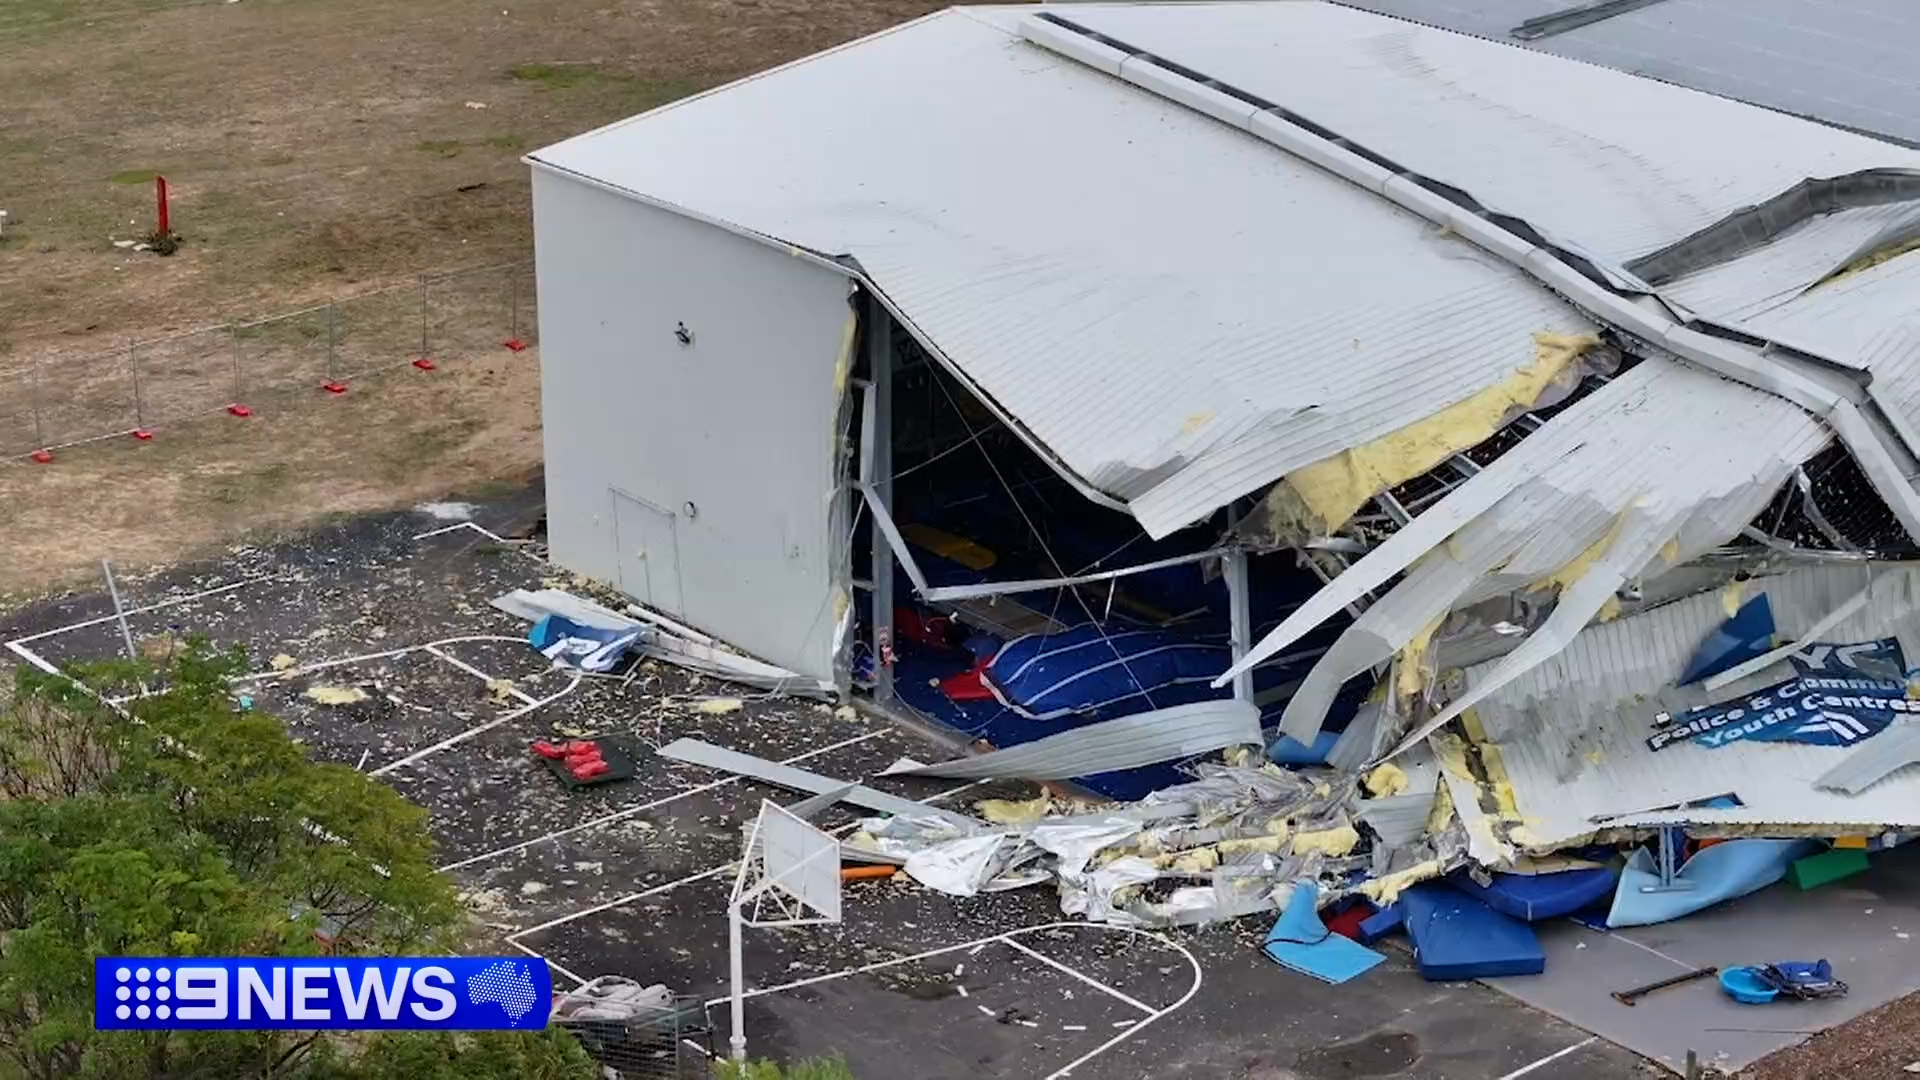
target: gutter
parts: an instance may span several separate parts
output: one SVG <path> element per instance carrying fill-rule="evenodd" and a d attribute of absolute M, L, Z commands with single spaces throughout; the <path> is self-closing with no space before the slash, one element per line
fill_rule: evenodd
<path fill-rule="evenodd" d="M 1540 235 L 1523 221 L 1499 223 L 1435 190 L 1443 186 L 1393 165 L 1381 157 L 1276 105 L 1050 13 L 1043 13 L 1021 22 L 1022 39 L 1246 132 L 1365 189 L 1453 233 L 1520 270 L 1591 316 L 1638 341 L 1729 379 L 1788 400 L 1826 423 L 1843 443 L 1909 535 L 1920 542 L 1920 499 L 1878 432 L 1883 425 L 1862 412 L 1850 399 L 1765 354 L 1782 348 L 1777 343 L 1761 342 L 1759 350 L 1696 330 L 1657 310 L 1658 301 L 1636 302 L 1601 280 L 1623 281 L 1622 275 L 1573 253 L 1534 242 L 1520 233 Z M 1568 260 L 1585 263 L 1585 273 Z"/>

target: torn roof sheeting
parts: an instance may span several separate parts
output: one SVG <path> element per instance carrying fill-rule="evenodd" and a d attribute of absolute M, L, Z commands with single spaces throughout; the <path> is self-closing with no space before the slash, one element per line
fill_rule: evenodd
<path fill-rule="evenodd" d="M 1401 429 L 1506 379 L 1536 359 L 1535 333 L 1585 334 L 1590 321 L 1513 269 L 1361 189 L 1242 133 L 1019 40 L 1020 9 L 952 10 L 534 153 L 533 161 L 747 233 L 854 263 L 928 346 L 1069 474 L 1128 504 L 1151 492 L 1159 512 L 1134 508 L 1149 533 L 1162 536 L 1298 467 Z"/>
<path fill-rule="evenodd" d="M 1770 216 L 1792 224 L 1770 243 L 1726 252 L 1728 265 L 1655 286 L 1705 321 L 1784 345 L 1886 382 L 1870 396 L 1887 412 L 1894 434 L 1920 455 L 1920 415 L 1904 404 L 1920 397 L 1920 359 L 1906 330 L 1920 320 L 1920 252 L 1833 280 L 1833 276 L 1864 259 L 1913 252 L 1920 229 L 1920 152 L 1747 104 L 1545 54 L 1324 2 L 1060 7 L 1074 24 L 1277 105 L 1415 174 L 1455 189 L 1492 213 L 1509 216 L 1626 286 L 1647 258 L 1685 248 L 1701 234 L 1751 233 Z"/>
<path fill-rule="evenodd" d="M 1602 19 L 1524 42 L 1528 48 L 1631 72 L 1846 127 L 1920 143 L 1920 82 L 1908 77 L 1916 47 L 1920 45 L 1920 10 L 1909 0 L 1668 0 L 1634 10 L 1615 10 Z M 1592 4 L 1586 0 L 1341 0 L 1347 4 L 1502 41 L 1515 41 L 1511 31 L 1526 21 Z"/>
<path fill-rule="evenodd" d="M 1560 600 L 1548 622 L 1474 687 L 1480 693 L 1551 654 L 1608 604 L 1622 585 L 1693 559 L 1733 537 L 1763 508 L 1794 469 L 1828 444 L 1828 432 L 1806 412 L 1778 398 L 1662 358 L 1645 361 L 1569 408 L 1340 575 L 1267 636 L 1235 668 L 1252 665 L 1283 649 L 1366 590 L 1405 568 L 1406 577 L 1362 613 L 1320 660 L 1288 705 L 1282 730 L 1304 741 L 1313 738 L 1341 683 L 1413 646 L 1416 653 L 1447 612 L 1527 586 L 1560 588 Z M 1456 506 L 1470 507 L 1462 525 Z"/>
<path fill-rule="evenodd" d="M 1920 168 L 1919 152 L 1743 103 L 1587 64 L 1326 2 L 1125 5 L 1071 5 L 1055 9 L 1074 22 L 1267 99 L 1421 174 L 1468 192 L 1493 211 L 1518 217 L 1553 239 L 1618 264 L 1664 246 L 1813 177 L 1831 177 L 1874 168 Z"/>
<path fill-rule="evenodd" d="M 1509 837 L 1520 847 L 1544 849 L 1577 840 L 1600 828 L 1682 821 L 1703 826 L 1805 826 L 1821 835 L 1920 824 L 1920 771 L 1899 772 L 1855 795 L 1819 790 L 1814 783 L 1850 754 L 1870 752 L 1890 735 L 1868 737 L 1851 748 L 1747 740 L 1709 748 L 1684 739 L 1655 752 L 1646 746 L 1655 712 L 1705 704 L 1711 699 L 1703 687 L 1673 688 L 1698 643 L 1727 616 L 1728 596 L 1712 591 L 1588 628 L 1560 655 L 1488 695 L 1473 710 L 1511 785 L 1521 822 Z M 1766 594 L 1781 635 L 1793 640 L 1861 590 L 1869 579 L 1866 567 L 1815 567 L 1749 582 L 1741 598 Z M 1872 593 L 1862 609 L 1820 637 L 1847 643 L 1895 636 L 1908 657 L 1920 654 L 1920 565 L 1882 565 L 1874 568 Z M 1726 809 L 1659 810 L 1733 792 L 1744 805 Z M 1756 689 L 1781 677 L 1777 670 L 1749 677 L 1713 697 L 1722 699 Z M 1469 688 L 1490 678 L 1494 664 L 1464 672 Z"/>

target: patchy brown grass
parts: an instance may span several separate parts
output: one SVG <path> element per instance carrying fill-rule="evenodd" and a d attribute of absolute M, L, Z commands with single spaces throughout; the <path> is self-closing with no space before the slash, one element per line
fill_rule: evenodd
<path fill-rule="evenodd" d="M 541 461 L 537 355 L 500 353 L 451 363 L 430 374 L 404 368 L 359 382 L 345 396 L 271 400 L 248 419 L 219 416 L 164 430 L 152 443 L 113 440 L 59 452 L 53 465 L 0 464 L 0 504 L 15 511 L 0 515 L 0 595 L 25 594 L 72 582 L 93 580 L 101 557 L 131 569 L 167 564 L 225 542 L 308 525 L 325 515 L 387 508 L 532 472 Z"/>
<path fill-rule="evenodd" d="M 433 272 L 526 259 L 531 243 L 524 151 L 924 13 L 940 5 L 918 0 L 6 0 L 0 15 L 0 199 L 12 222 L 0 244 L 0 375 L 37 359 L 54 377 L 43 398 L 71 424 L 92 431 L 90 384 L 117 379 L 113 361 L 78 363 L 138 340 L 226 322 L 251 320 Z M 104 555 L 154 564 L 246 529 L 285 527 L 327 512 L 384 506 L 536 464 L 533 361 L 500 355 L 431 383 L 388 376 L 335 402 L 296 394 L 245 423 L 214 419 L 164 431 L 158 443 L 63 451 L 58 465 L 0 472 L 0 590 L 33 590 Z M 113 247 L 152 229 L 152 175 L 170 180 L 180 251 L 168 259 Z M 0 384 L 0 423 L 24 424 L 19 378 Z"/>

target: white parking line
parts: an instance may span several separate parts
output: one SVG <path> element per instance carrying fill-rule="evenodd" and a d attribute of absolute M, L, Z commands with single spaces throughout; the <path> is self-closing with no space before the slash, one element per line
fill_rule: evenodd
<path fill-rule="evenodd" d="M 1598 1041 L 1598 1036 L 1591 1036 L 1586 1039 L 1550 1055 L 1544 1057 L 1502 1076 L 1497 1080 L 1514 1080 L 1532 1073 L 1541 1068 Z"/>

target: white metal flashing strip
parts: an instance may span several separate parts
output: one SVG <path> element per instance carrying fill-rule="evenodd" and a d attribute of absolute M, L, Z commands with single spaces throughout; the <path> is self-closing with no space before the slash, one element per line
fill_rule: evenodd
<path fill-rule="evenodd" d="M 1229 552 L 1224 547 L 1114 569 L 1067 577 L 1021 580 L 941 587 L 923 590 L 924 598 L 930 601 L 960 600 L 1052 589 L 1109 580 L 1176 566 L 1222 558 Z"/>
<path fill-rule="evenodd" d="M 1276 112 L 1040 17 L 1031 17 L 1021 22 L 1021 37 L 1039 47 L 1114 76 L 1151 93 L 1242 130 L 1411 211 L 1513 265 L 1602 322 L 1726 378 L 1789 400 L 1827 423 L 1851 453 L 1910 536 L 1920 540 L 1920 496 L 1907 481 L 1873 424 L 1852 402 L 1763 351 L 1696 331 L 1665 314 L 1596 284 L 1549 251 L 1340 144 L 1316 135 Z M 1136 500 L 1135 513 L 1152 530 L 1151 517 Z"/>

